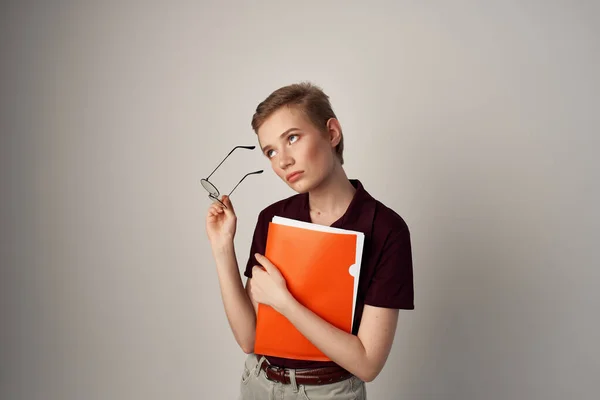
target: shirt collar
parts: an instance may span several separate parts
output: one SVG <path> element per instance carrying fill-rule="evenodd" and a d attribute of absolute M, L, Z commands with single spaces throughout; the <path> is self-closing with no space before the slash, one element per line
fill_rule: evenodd
<path fill-rule="evenodd" d="M 350 183 L 354 186 L 356 190 L 352 199 L 344 215 L 330 226 L 332 227 L 359 231 L 364 233 L 369 237 L 371 233 L 376 205 L 376 201 L 365 189 L 359 179 L 349 179 Z M 303 204 L 309 222 L 310 220 L 309 201 L 309 197 L 308 193 L 303 193 Z"/>

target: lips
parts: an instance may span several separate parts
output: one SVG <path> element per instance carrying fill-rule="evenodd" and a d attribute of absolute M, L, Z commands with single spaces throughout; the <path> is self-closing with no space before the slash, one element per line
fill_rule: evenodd
<path fill-rule="evenodd" d="M 299 179 L 301 175 L 304 172 L 300 171 L 299 171 L 288 174 L 285 179 L 289 182 L 293 182 L 298 179 Z"/>

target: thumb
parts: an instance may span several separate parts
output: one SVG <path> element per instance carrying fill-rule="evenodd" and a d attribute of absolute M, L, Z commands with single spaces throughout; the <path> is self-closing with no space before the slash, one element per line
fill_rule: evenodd
<path fill-rule="evenodd" d="M 272 264 L 268 258 L 256 252 L 255 256 L 256 260 L 263 266 L 267 273 L 268 271 L 269 275 L 271 275 L 276 274 L 274 275 L 280 274 L 279 270 Z"/>
<path fill-rule="evenodd" d="M 230 199 L 229 196 L 225 195 L 223 195 L 221 201 L 225 204 L 227 208 L 225 211 L 226 212 L 230 211 L 231 212 L 235 215 L 235 211 Z"/>

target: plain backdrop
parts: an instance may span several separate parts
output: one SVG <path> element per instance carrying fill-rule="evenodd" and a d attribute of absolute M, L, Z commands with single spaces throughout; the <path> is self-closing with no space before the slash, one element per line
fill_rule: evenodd
<path fill-rule="evenodd" d="M 249 122 L 257 104 L 278 87 L 308 79 L 328 92 L 345 134 L 345 170 L 379 200 L 401 214 L 411 229 L 415 272 L 415 311 L 401 311 L 393 348 L 383 372 L 368 387 L 369 399 L 596 399 L 600 373 L 599 210 L 600 5 L 590 1 L 321 1 L 88 1 L 4 1 L 0 7 L 1 109 L 0 398 L 4 400 L 197 399 L 235 399 L 245 356 L 234 340 L 223 311 L 215 268 L 203 223 L 210 200 L 199 183 L 234 146 L 258 144 Z M 247 172 L 265 168 L 264 175 L 249 177 L 231 197 L 238 215 L 236 246 L 240 269 L 244 268 L 257 215 L 265 206 L 295 193 L 277 178 L 259 151 L 237 150 L 212 178 L 225 193 Z"/>

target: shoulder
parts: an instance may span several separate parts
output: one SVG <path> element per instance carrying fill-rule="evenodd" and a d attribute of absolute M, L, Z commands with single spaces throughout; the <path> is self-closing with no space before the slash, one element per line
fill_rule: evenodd
<path fill-rule="evenodd" d="M 374 200 L 374 204 L 375 210 L 373 220 L 371 240 L 374 248 L 380 251 L 384 251 L 396 249 L 404 249 L 411 246 L 410 229 L 405 219 L 395 210 L 378 200 Z"/>
<path fill-rule="evenodd" d="M 386 236 L 391 234 L 400 235 L 409 234 L 409 229 L 408 225 L 403 217 L 399 215 L 396 211 L 382 203 L 381 201 L 375 200 L 374 228 L 378 230 L 386 233 Z"/>
<path fill-rule="evenodd" d="M 402 216 L 393 209 L 378 199 L 366 190 L 361 181 L 357 180 L 351 180 L 357 189 L 358 206 L 354 210 L 354 214 L 362 214 L 359 218 L 362 226 L 373 234 L 374 240 L 381 240 L 393 235 L 407 235 L 409 231 L 408 225 Z"/>

